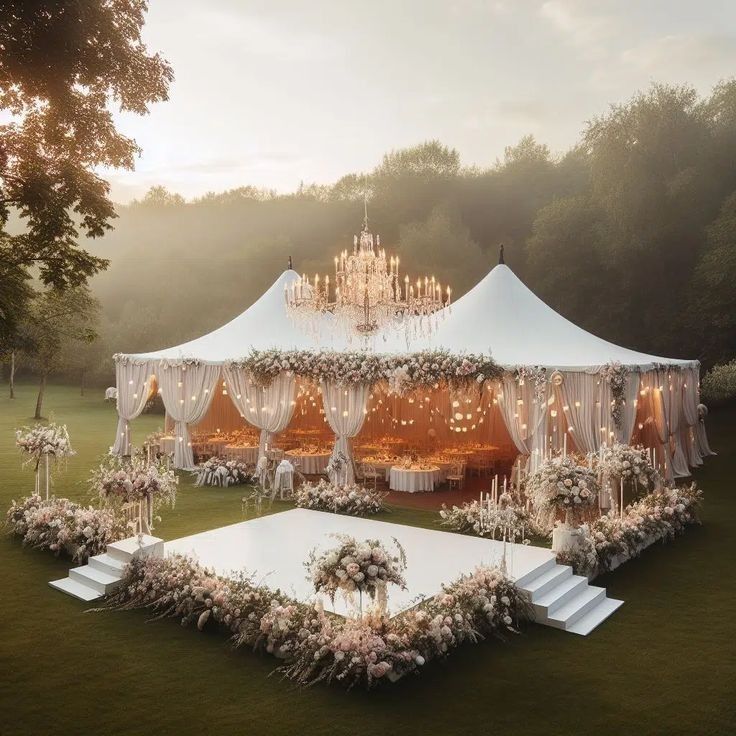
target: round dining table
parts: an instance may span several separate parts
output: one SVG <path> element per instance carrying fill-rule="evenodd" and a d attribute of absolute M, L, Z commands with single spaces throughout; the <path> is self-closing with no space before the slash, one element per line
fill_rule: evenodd
<path fill-rule="evenodd" d="M 259 449 L 259 445 L 237 445 L 229 444 L 224 446 L 223 454 L 229 459 L 240 460 L 248 464 L 256 464 L 258 460 Z"/>
<path fill-rule="evenodd" d="M 439 483 L 441 470 L 439 466 L 431 466 L 420 469 L 406 468 L 398 466 L 394 466 L 390 468 L 389 485 L 390 490 L 412 493 L 417 492 L 434 491 L 436 485 Z"/>
<path fill-rule="evenodd" d="M 331 454 L 330 452 L 318 453 L 302 453 L 298 450 L 292 450 L 285 453 L 285 457 L 293 462 L 304 475 L 319 475 L 325 473 L 328 465 Z"/>

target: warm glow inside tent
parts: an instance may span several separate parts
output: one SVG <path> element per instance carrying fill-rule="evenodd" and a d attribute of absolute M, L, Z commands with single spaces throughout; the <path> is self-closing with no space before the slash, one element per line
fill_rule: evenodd
<path fill-rule="evenodd" d="M 253 305 L 221 328 L 184 344 L 149 353 L 116 356 L 119 422 L 114 453 L 130 453 L 130 421 L 140 414 L 152 391 L 159 390 L 167 409 L 176 467 L 192 467 L 198 446 L 211 453 L 219 436 L 251 430 L 258 433 L 259 453 L 270 443 L 317 445 L 334 439 L 334 453 L 341 452 L 352 458 L 353 446 L 370 446 L 389 439 L 411 454 L 465 444 L 488 448 L 489 456 L 518 456 L 534 460 L 564 447 L 584 453 L 596 452 L 603 443 L 640 442 L 658 451 L 662 470 L 670 477 L 687 475 L 710 451 L 698 408 L 699 362 L 665 358 L 633 351 L 598 338 L 570 322 L 541 301 L 502 263 L 459 300 L 433 317 L 432 331 L 409 339 L 403 328 L 376 335 L 368 346 L 340 332 L 326 313 L 315 330 L 307 330 L 286 312 L 284 289 L 299 276 L 287 269 Z M 484 355 L 503 368 L 504 373 L 463 392 L 446 385 L 428 386 L 404 396 L 382 381 L 367 385 L 342 386 L 331 380 L 308 381 L 286 369 L 268 386 L 258 385 L 238 361 L 254 350 L 355 352 L 362 349 L 390 356 L 414 356 L 441 349 L 456 355 Z"/>

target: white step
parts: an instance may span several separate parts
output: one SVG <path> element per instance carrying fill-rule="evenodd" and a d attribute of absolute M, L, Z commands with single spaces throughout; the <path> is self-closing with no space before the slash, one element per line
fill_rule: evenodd
<path fill-rule="evenodd" d="M 69 572 L 69 577 L 74 580 L 95 590 L 104 595 L 110 592 L 116 588 L 121 584 L 122 580 L 119 575 L 111 575 L 95 568 L 87 565 L 75 568 L 72 568 Z"/>
<path fill-rule="evenodd" d="M 101 597 L 101 594 L 96 590 L 78 581 L 68 577 L 66 578 L 49 582 L 50 586 L 76 598 L 87 602 L 95 600 Z"/>
<path fill-rule="evenodd" d="M 163 557 L 163 540 L 159 538 L 144 534 L 140 540 L 137 535 L 126 539 L 111 543 L 107 547 L 107 554 L 112 557 L 125 563 L 129 562 L 134 557 L 141 557 L 154 556 Z"/>
<path fill-rule="evenodd" d="M 623 601 L 606 597 L 571 626 L 567 627 L 567 631 L 585 636 L 606 619 L 622 605 Z"/>
<path fill-rule="evenodd" d="M 547 623 L 551 626 L 567 630 L 606 597 L 606 589 L 595 586 L 586 586 L 582 591 L 558 608 L 551 614 L 547 616 Z"/>
<path fill-rule="evenodd" d="M 572 566 L 557 565 L 545 571 L 523 586 L 522 590 L 527 593 L 529 598 L 532 602 L 536 602 L 540 597 L 572 575 Z"/>
<path fill-rule="evenodd" d="M 588 579 L 582 576 L 570 575 L 555 587 L 547 591 L 544 595 L 539 597 L 534 603 L 534 608 L 539 618 L 549 617 L 556 611 L 572 599 L 583 592 L 588 586 Z"/>
<path fill-rule="evenodd" d="M 117 559 L 106 553 L 105 553 L 88 558 L 88 565 L 113 576 L 122 577 L 126 564 L 126 563 L 121 560 Z"/>
<path fill-rule="evenodd" d="M 529 572 L 514 580 L 516 586 L 520 588 L 525 588 L 527 584 L 534 580 L 541 575 L 553 568 L 557 565 L 555 557 L 552 554 L 546 561 Z"/>

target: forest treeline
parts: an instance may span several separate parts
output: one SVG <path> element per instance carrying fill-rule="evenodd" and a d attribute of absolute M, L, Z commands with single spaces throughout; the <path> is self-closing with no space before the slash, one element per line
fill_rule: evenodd
<path fill-rule="evenodd" d="M 726 81 L 702 98 L 691 87 L 656 85 L 585 124 L 577 146 L 555 157 L 544 143 L 526 136 L 488 168 L 464 167 L 457 152 L 436 140 L 386 154 L 372 172 L 348 174 L 331 186 L 303 186 L 290 195 L 277 194 L 248 186 L 187 201 L 161 187 L 153 187 L 143 199 L 118 208 L 113 232 L 85 245 L 93 254 L 111 259 L 109 269 L 93 278 L 90 284 L 102 307 L 97 342 L 71 348 L 59 370 L 71 378 L 83 373 L 96 383 L 112 381 L 111 353 L 140 351 L 174 345 L 216 328 L 249 306 L 285 268 L 290 255 L 299 272 L 329 272 L 335 253 L 349 246 L 363 219 L 363 196 L 368 196 L 371 230 L 380 233 L 383 246 L 401 257 L 402 269 L 410 274 L 433 274 L 452 285 L 455 299 L 470 288 L 496 263 L 499 243 L 505 243 L 506 262 L 539 296 L 566 317 L 597 335 L 632 348 L 671 357 L 699 357 L 707 366 L 736 355 L 736 81 Z"/>

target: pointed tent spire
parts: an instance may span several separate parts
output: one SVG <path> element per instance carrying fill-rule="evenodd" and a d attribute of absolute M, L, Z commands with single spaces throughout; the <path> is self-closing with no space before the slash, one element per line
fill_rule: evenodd
<path fill-rule="evenodd" d="M 293 256 L 289 255 L 288 260 L 288 268 L 289 270 L 293 270 L 293 266 L 292 257 Z"/>
<path fill-rule="evenodd" d="M 499 252 L 499 257 L 498 264 L 500 265 L 505 264 L 504 253 L 504 245 L 500 243 Z"/>

